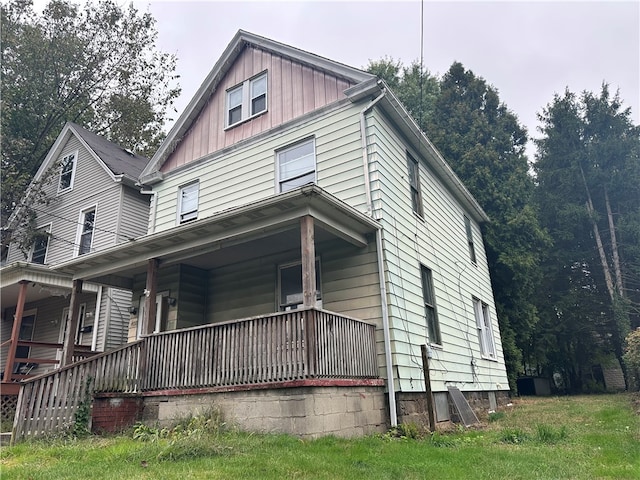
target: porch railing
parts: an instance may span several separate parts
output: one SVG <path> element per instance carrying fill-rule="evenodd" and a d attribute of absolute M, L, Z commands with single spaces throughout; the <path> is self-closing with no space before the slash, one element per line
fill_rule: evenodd
<path fill-rule="evenodd" d="M 77 409 L 86 398 L 86 391 L 97 392 L 139 393 L 146 391 L 260 384 L 311 378 L 376 378 L 378 374 L 374 325 L 327 311 L 310 308 L 228 322 L 207 325 L 152 335 L 113 351 L 105 353 L 29 380 L 22 384 L 14 421 L 13 442 L 25 437 L 60 431 L 73 423 Z"/>

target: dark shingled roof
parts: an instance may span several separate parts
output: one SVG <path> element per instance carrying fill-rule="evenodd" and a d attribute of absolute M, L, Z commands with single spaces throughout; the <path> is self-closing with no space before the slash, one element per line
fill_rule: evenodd
<path fill-rule="evenodd" d="M 72 122 L 68 122 L 74 131 L 79 135 L 107 166 L 113 174 L 118 175 L 122 174 L 137 180 L 149 160 L 148 158 L 137 155 L 102 137 Z"/>

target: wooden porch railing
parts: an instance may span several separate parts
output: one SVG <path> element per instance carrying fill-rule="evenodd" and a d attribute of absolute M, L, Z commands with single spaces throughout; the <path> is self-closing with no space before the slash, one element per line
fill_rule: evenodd
<path fill-rule="evenodd" d="M 311 378 L 376 378 L 378 374 L 375 345 L 375 325 L 326 311 L 310 308 L 162 333 L 149 336 L 128 345 L 26 381 L 22 386 L 17 406 L 13 432 L 13 442 L 25 437 L 60 431 L 72 424 L 78 407 L 85 398 L 87 383 L 91 392 L 139 393 L 143 391 L 260 384 Z"/>

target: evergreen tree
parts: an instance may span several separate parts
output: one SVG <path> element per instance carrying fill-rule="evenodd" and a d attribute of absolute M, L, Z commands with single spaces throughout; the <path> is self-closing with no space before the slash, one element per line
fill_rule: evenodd
<path fill-rule="evenodd" d="M 543 136 L 537 143 L 537 160 L 535 164 L 538 186 L 536 195 L 542 216 L 541 220 L 552 236 L 554 244 L 545 257 L 544 264 L 546 282 L 541 291 L 543 317 L 542 328 L 562 328 L 570 341 L 583 343 L 580 355 L 568 353 L 561 339 L 556 342 L 549 338 L 548 343 L 534 352 L 534 357 L 551 371 L 559 366 L 549 359 L 565 355 L 563 371 L 574 372 L 567 376 L 573 390 L 581 389 L 581 370 L 599 362 L 597 357 L 613 353 L 622 362 L 624 339 L 631 327 L 640 325 L 638 307 L 640 303 L 640 129 L 631 122 L 629 109 L 624 109 L 618 94 L 612 96 L 606 83 L 598 96 L 586 91 L 580 97 L 567 90 L 563 96 L 556 95 L 540 116 Z"/>

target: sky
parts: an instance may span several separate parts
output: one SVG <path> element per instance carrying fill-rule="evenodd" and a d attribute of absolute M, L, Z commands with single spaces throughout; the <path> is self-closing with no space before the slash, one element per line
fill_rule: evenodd
<path fill-rule="evenodd" d="M 390 57 L 407 65 L 421 58 L 421 31 L 423 31 L 423 65 L 433 74 L 444 75 L 454 61 L 458 61 L 497 89 L 501 99 L 527 129 L 531 137 L 539 137 L 537 114 L 552 101 L 555 93 L 562 94 L 566 88 L 577 94 L 585 90 L 600 93 L 602 82 L 607 82 L 614 93 L 618 88 L 625 105 L 631 107 L 634 124 L 640 124 L 640 0 L 614 1 L 455 1 L 311 1 L 182 1 L 148 0 L 133 2 L 140 11 L 149 10 L 157 21 L 158 49 L 176 55 L 182 95 L 177 101 L 175 119 L 182 112 L 237 31 L 242 29 L 357 68 L 366 68 L 370 60 Z M 531 161 L 534 149 L 531 144 L 527 151 Z"/>
<path fill-rule="evenodd" d="M 492 1 L 386 1 L 244 1 L 134 1 L 139 10 L 149 10 L 157 21 L 159 50 L 176 54 L 182 94 L 176 104 L 179 116 L 236 32 L 241 29 L 359 68 L 366 68 L 370 60 L 390 57 L 407 65 L 421 58 L 421 29 L 423 28 L 423 65 L 433 74 L 444 75 L 454 61 L 458 61 L 497 89 L 501 99 L 527 129 L 531 137 L 539 137 L 537 114 L 551 102 L 555 93 L 562 94 L 566 88 L 577 94 L 585 90 L 599 93 L 603 82 L 607 82 L 613 91 L 618 89 L 625 106 L 631 107 L 633 122 L 640 125 L 640 1 Z M 534 149 L 531 144 L 527 151 L 531 160 Z"/>

